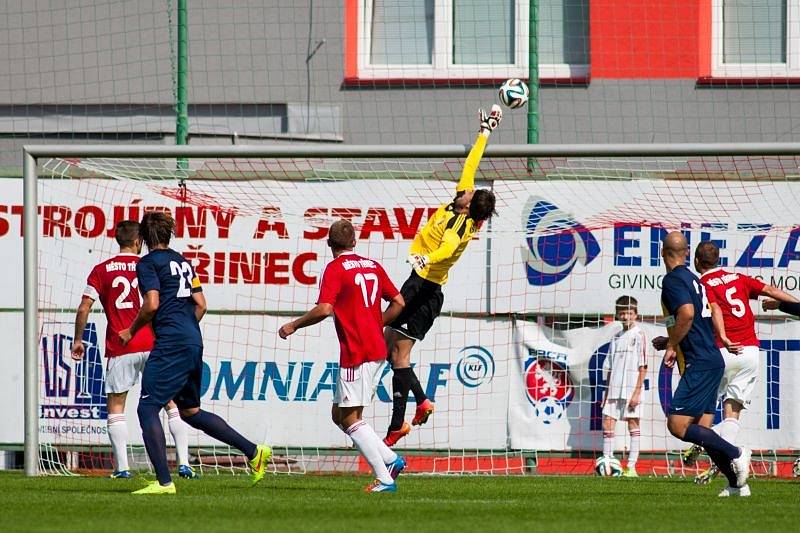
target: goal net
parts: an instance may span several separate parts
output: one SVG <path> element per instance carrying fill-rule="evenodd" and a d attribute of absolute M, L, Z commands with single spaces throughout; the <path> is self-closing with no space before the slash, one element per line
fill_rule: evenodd
<path fill-rule="evenodd" d="M 602 368 L 612 339 L 622 328 L 614 319 L 614 301 L 623 294 L 637 298 L 640 324 L 649 338 L 664 334 L 659 288 L 664 271 L 658 245 L 668 230 L 684 230 L 693 249 L 699 241 L 714 240 L 722 249 L 722 266 L 756 277 L 796 294 L 800 280 L 800 228 L 796 227 L 800 156 L 753 155 L 719 156 L 483 158 L 476 185 L 494 191 L 499 215 L 484 227 L 449 274 L 442 313 L 427 337 L 413 348 L 412 363 L 437 412 L 396 446 L 416 472 L 517 474 L 532 473 L 590 473 L 602 446 L 601 404 L 606 384 Z M 304 329 L 285 341 L 276 335 L 280 325 L 314 306 L 321 272 L 332 256 L 326 245 L 326 228 L 337 218 L 351 219 L 357 230 L 357 252 L 380 261 L 399 288 L 411 270 L 405 261 L 412 238 L 438 206 L 451 200 L 463 162 L 461 152 L 450 157 L 393 159 L 334 157 L 222 159 L 61 158 L 39 159 L 38 323 L 40 469 L 48 473 L 103 471 L 111 467 L 106 421 L 104 336 L 106 321 L 97 304 L 83 335 L 88 357 L 77 363 L 69 358 L 75 312 L 91 268 L 117 252 L 112 230 L 117 222 L 154 210 L 168 211 L 177 222 L 172 246 L 192 262 L 203 284 L 210 311 L 201 324 L 205 346 L 201 401 L 249 438 L 274 446 L 274 472 L 367 471 L 348 439 L 329 419 L 338 368 L 338 345 L 332 320 Z M 800 328 L 784 314 L 763 311 L 753 302 L 761 344 L 759 375 L 750 407 L 742 415 L 739 443 L 757 449 L 756 473 L 775 474 L 782 454 L 800 441 L 800 397 Z M 683 467 L 677 453 L 687 446 L 667 433 L 664 417 L 679 375 L 661 365 L 661 353 L 649 349 L 641 413 L 641 471 L 663 475 L 696 473 Z M 204 472 L 242 472 L 246 463 L 237 452 L 191 429 L 192 464 Z M 379 434 L 386 432 L 391 412 L 391 370 L 387 365 L 374 402 L 364 413 Z M 128 396 L 129 454 L 136 467 L 148 468 L 136 415 L 137 388 Z M 624 459 L 629 448 L 628 428 L 621 422 L 616 427 L 615 456 Z M 22 269 L 22 258 L 6 259 Z"/>

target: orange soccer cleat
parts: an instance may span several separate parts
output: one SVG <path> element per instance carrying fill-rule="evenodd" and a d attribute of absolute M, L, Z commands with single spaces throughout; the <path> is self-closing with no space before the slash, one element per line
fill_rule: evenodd
<path fill-rule="evenodd" d="M 404 422 L 399 430 L 389 431 L 387 435 L 383 440 L 384 444 L 389 447 L 393 447 L 399 440 L 407 435 L 411 432 L 411 428 L 407 422 Z"/>
<path fill-rule="evenodd" d="M 415 415 L 412 421 L 412 425 L 421 425 L 426 423 L 429 417 L 433 414 L 434 410 L 434 404 L 429 399 L 425 399 L 422 403 L 417 406 Z"/>

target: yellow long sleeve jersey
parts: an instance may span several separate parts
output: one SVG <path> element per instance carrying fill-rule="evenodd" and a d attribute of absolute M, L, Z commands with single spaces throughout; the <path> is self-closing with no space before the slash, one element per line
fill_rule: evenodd
<path fill-rule="evenodd" d="M 455 212 L 454 201 L 441 205 L 415 237 L 408 253 L 428 256 L 428 263 L 424 269 L 416 271 L 422 278 L 441 285 L 446 284 L 449 270 L 456 262 L 479 229 L 479 225 L 467 215 Z M 456 188 L 456 193 L 473 190 L 475 175 L 486 145 L 488 134 L 480 133 L 469 153 Z"/>

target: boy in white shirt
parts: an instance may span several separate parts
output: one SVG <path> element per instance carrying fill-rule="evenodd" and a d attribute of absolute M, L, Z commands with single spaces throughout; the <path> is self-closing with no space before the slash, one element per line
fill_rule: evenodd
<path fill-rule="evenodd" d="M 615 301 L 616 319 L 622 323 L 623 329 L 612 341 L 610 351 L 603 364 L 603 373 L 607 378 L 607 388 L 603 404 L 603 454 L 607 457 L 613 457 L 615 434 L 615 425 L 618 420 L 627 420 L 630 437 L 630 451 L 628 455 L 627 467 L 622 474 L 627 477 L 637 477 L 636 466 L 640 448 L 640 411 L 642 390 L 647 368 L 647 340 L 645 334 L 635 321 L 638 319 L 637 300 L 629 296 L 622 296 Z"/>

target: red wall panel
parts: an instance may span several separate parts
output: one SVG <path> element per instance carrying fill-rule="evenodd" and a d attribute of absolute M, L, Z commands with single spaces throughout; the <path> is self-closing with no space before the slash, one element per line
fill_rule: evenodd
<path fill-rule="evenodd" d="M 590 0 L 591 78 L 697 78 L 706 67 L 706 60 L 702 61 L 710 52 L 710 0 Z M 709 13 L 701 18 L 701 9 L 707 9 Z M 701 45 L 709 47 L 705 53 L 701 53 Z"/>

